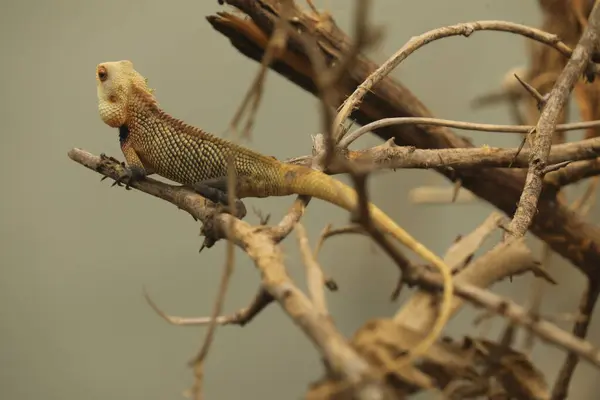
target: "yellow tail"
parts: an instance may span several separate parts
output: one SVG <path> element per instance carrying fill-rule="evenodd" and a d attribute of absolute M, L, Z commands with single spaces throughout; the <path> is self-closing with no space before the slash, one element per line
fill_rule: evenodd
<path fill-rule="evenodd" d="M 443 297 L 438 317 L 434 325 L 429 333 L 418 346 L 411 350 L 410 354 L 413 358 L 426 352 L 431 345 L 435 343 L 441 334 L 445 325 L 450 317 L 453 292 L 453 286 L 451 270 L 442 260 L 400 227 L 376 206 L 370 203 L 370 211 L 373 221 L 407 247 L 437 268 L 442 277 L 444 286 L 443 291 Z M 312 196 L 339 206 L 351 212 L 355 210 L 358 204 L 358 197 L 354 189 L 323 173 L 313 170 L 309 170 L 303 167 L 296 168 L 288 165 L 286 184 L 295 194 Z"/>

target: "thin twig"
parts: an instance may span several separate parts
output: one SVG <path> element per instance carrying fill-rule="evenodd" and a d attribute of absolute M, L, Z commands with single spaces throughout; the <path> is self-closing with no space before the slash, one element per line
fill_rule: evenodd
<path fill-rule="evenodd" d="M 254 119 L 261 101 L 269 65 L 279 54 L 286 46 L 288 34 L 290 28 L 287 20 L 291 14 L 292 5 L 291 0 L 284 0 L 282 3 L 282 14 L 266 47 L 264 55 L 260 63 L 260 68 L 230 124 L 231 130 L 237 131 L 237 126 L 242 118 L 248 106 L 250 106 L 250 110 L 246 124 L 241 136 L 248 137 L 254 123 Z"/>
<path fill-rule="evenodd" d="M 458 129 L 475 131 L 490 132 L 519 133 L 529 133 L 536 126 L 522 125 L 512 125 L 490 124 L 476 123 L 444 119 L 437 118 L 417 117 L 397 117 L 393 118 L 385 118 L 365 125 L 346 135 L 339 143 L 339 148 L 346 148 L 363 135 L 374 130 L 385 127 L 395 125 L 420 125 L 441 126 Z M 562 132 L 580 130 L 596 127 L 600 127 L 600 120 L 589 121 L 556 125 L 556 131 Z"/>
<path fill-rule="evenodd" d="M 482 288 L 486 288 L 508 276 L 516 276 L 533 270 L 536 266 L 536 261 L 531 252 L 521 239 L 510 243 L 504 242 L 499 243 L 490 250 L 470 263 L 459 271 L 454 277 L 454 282 L 468 283 Z M 401 307 L 394 317 L 395 321 L 416 331 L 426 331 L 430 329 L 436 317 L 435 313 L 431 306 L 435 299 L 432 295 L 420 289 Z M 452 314 L 454 315 L 465 303 L 459 298 L 455 297 L 452 303 Z M 453 269 L 458 269 L 459 265 L 448 265 Z"/>
<path fill-rule="evenodd" d="M 580 182 L 582 180 L 594 176 L 600 175 L 600 158 L 590 160 L 573 162 L 569 165 L 559 170 L 545 176 L 544 183 L 556 187 L 562 187 Z"/>
<path fill-rule="evenodd" d="M 309 245 L 306 231 L 302 224 L 298 222 L 295 227 L 297 234 L 298 242 L 306 269 L 307 284 L 309 293 L 315 307 L 323 316 L 329 315 L 327 308 L 323 285 L 325 281 L 321 268 L 314 257 Z"/>
<path fill-rule="evenodd" d="M 224 315 L 218 316 L 215 320 L 216 325 L 238 325 L 243 326 L 249 322 L 274 300 L 265 290 L 261 288 L 249 306 L 241 309 L 230 315 Z M 158 306 L 150 297 L 146 290 L 144 290 L 144 297 L 150 306 L 157 314 L 171 325 L 182 326 L 202 326 L 211 324 L 213 320 L 212 316 L 204 317 L 181 317 L 169 315 L 161 309 Z"/>
<path fill-rule="evenodd" d="M 596 227 L 570 212 L 567 207 L 551 198 L 543 198 L 539 206 L 539 212 L 530 230 L 539 238 L 549 243 L 553 250 L 573 263 L 587 275 L 597 274 L 600 244 Z M 235 6 L 250 18 L 241 19 L 228 12 L 206 17 L 213 28 L 228 38 L 232 44 L 241 54 L 254 60 L 260 61 L 269 35 L 278 16 L 276 0 L 259 0 L 265 7 L 255 7 L 256 1 L 244 0 L 227 0 L 227 3 Z M 523 186 L 522 174 L 505 170 L 462 170 L 457 172 L 442 168 L 435 171 L 453 181 L 461 177 L 464 188 L 508 214 L 513 214 Z M 390 77 L 371 88 L 372 94 L 363 99 L 364 103 L 351 117 L 363 125 L 385 117 L 404 116 L 430 116 L 430 111 L 411 91 Z M 471 148 L 469 141 L 454 134 L 448 129 L 423 126 L 405 127 L 390 127 L 375 131 L 376 135 L 386 140 L 394 137 L 403 143 L 415 145 L 420 148 Z M 288 49 L 271 68 L 294 84 L 311 93 L 316 93 L 313 72 L 310 68 L 307 56 L 298 42 L 290 38 Z M 322 26 L 308 15 L 296 22 L 305 34 L 314 36 L 321 44 L 321 51 L 326 54 L 331 64 L 339 62 L 350 40 L 334 22 Z M 360 85 L 377 66 L 370 58 L 363 54 L 349 73 L 348 83 L 353 87 Z M 546 34 L 545 44 L 555 47 L 557 43 L 568 50 L 564 54 L 571 55 L 571 50 L 564 43 L 557 41 L 555 35 Z M 584 248 L 570 245 L 591 239 L 590 245 Z M 342 87 L 342 95 L 351 95 L 350 89 Z"/>
<path fill-rule="evenodd" d="M 323 318 L 310 301 L 290 279 L 284 267 L 282 249 L 271 240 L 269 235 L 228 214 L 215 214 L 215 210 L 211 203 L 193 191 L 183 187 L 171 185 L 149 178 L 131 183 L 131 187 L 167 201 L 186 211 L 204 223 L 205 233 L 217 238 L 227 238 L 243 250 L 250 256 L 261 273 L 263 287 L 275 300 L 286 313 L 302 330 L 326 360 L 332 371 L 358 390 L 357 396 L 362 399 L 369 399 L 375 395 L 383 398 L 386 391 L 385 384 L 376 374 L 368 363 L 351 348 L 345 339 L 328 318 Z M 79 149 L 73 149 L 68 153 L 71 159 L 90 169 L 115 180 L 122 174 L 122 167 L 120 163 L 110 160 L 103 160 L 99 157 Z"/>
<path fill-rule="evenodd" d="M 370 2 L 366 0 L 358 0 L 355 15 L 355 42 L 342 62 L 328 69 L 327 63 L 316 42 L 312 37 L 306 37 L 291 30 L 287 33 L 301 41 L 310 60 L 312 69 L 317 72 L 314 75 L 321 106 L 322 126 L 325 133 L 325 139 L 323 148 L 315 148 L 315 158 L 319 162 L 313 162 L 310 167 L 322 171 L 328 165 L 332 163 L 335 152 L 332 138 L 334 113 L 333 108 L 338 102 L 339 95 L 337 89 L 338 85 L 355 59 L 369 42 L 366 23 Z M 293 227 L 295 223 L 299 221 L 311 199 L 310 196 L 298 196 L 296 200 L 282 221 L 271 230 L 274 240 L 279 241 L 286 237 Z M 293 9 L 292 3 L 288 4 L 290 14 Z M 282 12 L 280 20 L 285 18 Z"/>
<path fill-rule="evenodd" d="M 579 307 L 579 317 L 573 328 L 573 336 L 583 339 L 586 337 L 591 320 L 592 315 L 600 293 L 600 285 L 593 281 L 589 281 L 586 291 L 583 295 Z M 579 360 L 579 355 L 574 352 L 569 352 L 556 380 L 552 393 L 552 400 L 563 400 L 567 398 L 569 385 Z"/>
<path fill-rule="evenodd" d="M 454 271 L 460 270 L 472 257 L 476 250 L 480 248 L 485 240 L 490 236 L 493 231 L 497 229 L 504 220 L 503 216 L 497 212 L 493 212 L 485 219 L 483 223 L 474 230 L 454 243 L 447 251 L 443 259 L 446 264 L 452 267 Z"/>
<path fill-rule="evenodd" d="M 438 257 L 428 250 L 425 251 L 430 254 L 424 258 L 434 266 L 443 279 L 442 295 L 437 308 L 439 311 L 431 328 L 420 342 L 411 348 L 406 358 L 401 359 L 400 365 L 404 366 L 409 365 L 417 358 L 427 353 L 431 346 L 437 341 L 450 317 L 451 308 L 451 304 L 453 297 L 453 281 L 450 268 Z M 397 266 L 402 269 L 408 267 L 404 264 L 403 255 L 394 249 L 389 242 L 387 237 L 373 222 L 369 205 L 368 193 L 366 183 L 368 175 L 354 168 L 351 173 L 357 195 L 357 204 L 355 212 L 353 214 L 353 220 L 360 223 L 373 238 L 396 262 Z M 426 249 L 427 248 L 423 245 L 412 238 L 414 248 Z M 408 271 L 402 270 L 403 274 Z"/>
<path fill-rule="evenodd" d="M 383 144 L 362 150 L 355 151 L 349 150 L 343 154 L 346 159 L 361 166 L 364 170 L 412 168 L 423 169 L 446 168 L 463 169 L 500 167 L 505 168 L 526 168 L 534 152 L 529 149 L 490 147 L 490 146 L 463 148 L 421 149 L 407 146 L 396 146 L 391 140 Z M 600 156 L 600 137 L 552 146 L 546 160 L 546 165 L 585 160 L 594 159 Z M 292 158 L 286 162 L 302 165 L 310 165 L 313 157 L 307 156 Z M 338 163 L 326 170 L 330 174 L 345 173 L 349 172 L 349 168 Z M 591 174 L 595 173 L 597 169 L 593 168 Z"/>
<path fill-rule="evenodd" d="M 345 133 L 343 123 L 360 103 L 365 95 L 405 59 L 416 50 L 433 41 L 453 36 L 463 36 L 468 37 L 475 32 L 485 30 L 500 31 L 518 34 L 545 43 L 554 47 L 566 56 L 571 56 L 571 49 L 555 35 L 523 25 L 504 21 L 473 21 L 435 29 L 412 38 L 397 52 L 384 63 L 365 80 L 344 103 L 335 121 L 336 131 L 336 139 L 339 141 Z"/>
<path fill-rule="evenodd" d="M 297 196 L 297 197 L 290 207 L 288 211 L 277 225 L 270 227 L 269 232 L 274 242 L 278 243 L 287 237 L 294 227 L 302 217 L 307 207 L 311 200 L 311 196 Z"/>
<path fill-rule="evenodd" d="M 221 314 L 227 290 L 233 271 L 235 263 L 235 252 L 234 243 L 231 239 L 227 241 L 225 269 L 224 268 L 216 300 L 212 311 L 211 318 L 202 346 L 195 357 L 189 363 L 193 367 L 196 378 L 191 390 L 193 395 L 196 400 L 203 400 L 203 392 L 204 362 L 207 356 L 215 334 L 217 326 L 217 318 Z M 228 168 L 227 183 L 228 187 L 227 192 L 229 205 L 235 204 L 236 194 L 236 182 L 235 169 L 233 161 L 233 157 L 229 157 L 227 161 Z M 227 232 L 232 232 L 235 220 L 232 218 Z"/>
<path fill-rule="evenodd" d="M 515 77 L 518 81 L 536 101 L 537 103 L 538 109 L 540 110 L 545 106 L 547 99 L 540 93 L 534 87 L 523 80 L 516 74 L 514 74 Z"/>
<path fill-rule="evenodd" d="M 483 307 L 496 313 L 529 330 L 545 341 L 565 350 L 572 352 L 593 365 L 600 368 L 600 349 L 596 348 L 589 342 L 581 339 L 563 330 L 551 323 L 532 316 L 526 309 L 508 299 L 503 298 L 489 291 L 468 283 L 456 281 L 455 288 L 456 295 L 474 305 Z M 427 289 L 427 285 L 431 285 L 429 289 L 438 289 L 442 287 L 442 281 L 438 275 L 431 272 L 422 271 L 416 275 L 411 276 L 411 282 L 418 283 L 422 288 Z"/>
<path fill-rule="evenodd" d="M 589 65 L 592 54 L 598 47 L 600 23 L 600 3 L 597 2 L 592 11 L 589 18 L 589 23 L 582 35 L 580 40 L 566 66 L 559 76 L 550 94 L 538 121 L 532 154 L 524 188 L 519 201 L 518 207 L 508 228 L 508 235 L 519 237 L 526 233 L 537 210 L 537 204 L 542 189 L 544 176 L 543 171 L 547 164 L 552 142 L 552 138 L 560 113 L 563 109 L 576 82 Z"/>

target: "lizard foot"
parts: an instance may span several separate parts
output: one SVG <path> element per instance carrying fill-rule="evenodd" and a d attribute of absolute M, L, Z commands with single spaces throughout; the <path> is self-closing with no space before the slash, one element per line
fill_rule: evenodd
<path fill-rule="evenodd" d="M 141 180 L 145 178 L 146 174 L 142 168 L 135 166 L 128 167 L 124 166 L 123 169 L 124 169 L 123 173 L 119 176 L 111 186 L 112 187 L 116 185 L 121 185 L 124 181 L 126 190 L 131 190 L 130 186 L 133 182 Z"/>
<path fill-rule="evenodd" d="M 111 156 L 107 156 L 105 153 L 101 153 L 100 156 L 101 162 L 111 161 L 112 162 L 118 163 L 122 165 L 124 163 Z"/>
<path fill-rule="evenodd" d="M 100 162 L 96 168 L 96 172 L 101 172 L 102 169 L 107 167 L 108 165 L 109 164 L 114 163 L 118 164 L 124 168 L 127 168 L 125 162 L 120 161 L 117 159 L 111 156 L 107 156 L 105 153 L 101 153 L 99 157 L 100 157 Z M 101 177 L 100 181 L 104 181 L 106 179 L 110 177 L 106 175 L 102 177 Z M 116 183 L 117 186 L 122 186 L 122 183 L 120 181 Z M 116 184 L 111 185 L 113 186 Z"/>
<path fill-rule="evenodd" d="M 235 198 L 235 204 L 233 210 L 229 202 L 226 178 L 217 178 L 215 179 L 207 180 L 196 183 L 190 185 L 194 191 L 207 199 L 218 205 L 217 212 L 225 212 L 233 215 L 239 218 L 242 218 L 248 213 L 244 204 L 240 199 Z"/>

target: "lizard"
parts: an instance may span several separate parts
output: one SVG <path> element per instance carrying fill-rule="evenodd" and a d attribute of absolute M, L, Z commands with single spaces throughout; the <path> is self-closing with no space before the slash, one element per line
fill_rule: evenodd
<path fill-rule="evenodd" d="M 357 208 L 358 196 L 355 190 L 323 172 L 304 166 L 285 163 L 204 131 L 170 115 L 160 107 L 146 78 L 137 71 L 130 59 L 100 63 L 96 67 L 98 110 L 102 121 L 111 128 L 118 128 L 121 149 L 126 161 L 123 172 L 112 185 L 125 183 L 127 189 L 132 182 L 154 174 L 191 188 L 204 197 L 218 204 L 227 204 L 229 159 L 232 160 L 236 178 L 234 191 L 236 199 L 251 197 L 261 198 L 273 196 L 302 195 L 318 198 L 352 212 Z M 410 352 L 413 357 L 424 352 L 438 339 L 451 313 L 453 286 L 451 270 L 441 259 L 400 227 L 375 205 L 368 203 L 371 219 L 401 243 L 432 264 L 439 272 L 443 280 L 443 290 L 439 313 L 433 326 L 424 339 Z"/>

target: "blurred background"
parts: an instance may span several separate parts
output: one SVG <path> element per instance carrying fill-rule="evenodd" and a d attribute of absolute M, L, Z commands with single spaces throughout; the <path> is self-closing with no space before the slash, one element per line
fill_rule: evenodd
<path fill-rule="evenodd" d="M 0 399 L 179 399 L 192 382 L 192 371 L 186 366 L 201 344 L 206 328 L 170 326 L 152 311 L 142 296 L 143 286 L 163 310 L 178 317 L 210 315 L 225 258 L 224 241 L 198 255 L 200 225 L 188 215 L 169 204 L 139 192 L 110 187 L 111 182 L 71 161 L 66 154 L 73 146 L 122 158 L 116 132 L 102 123 L 96 109 L 95 67 L 99 62 L 129 59 L 149 81 L 163 107 L 175 116 L 219 135 L 224 133 L 259 66 L 238 53 L 225 38 L 212 29 L 204 17 L 224 9 L 214 1 L 105 0 L 100 2 L 3 0 L 0 15 L 0 39 L 3 57 L 0 101 L 1 133 L 0 158 L 3 184 L 0 217 Z M 207 399 L 297 399 L 323 371 L 316 350 L 276 304 L 245 327 L 230 326 L 219 328 L 207 362 L 205 394 Z M 489 123 L 511 123 L 506 107 L 498 106 L 475 112 L 469 104 L 474 98 L 497 87 L 507 69 L 528 63 L 524 39 L 510 34 L 483 32 L 467 38 L 452 38 L 430 44 L 407 59 L 392 75 L 408 87 L 439 117 Z M 340 292 L 326 294 L 337 327 L 348 337 L 369 318 L 392 316 L 405 297 L 394 303 L 388 299 L 399 275 L 390 261 L 365 238 L 344 235 L 327 241 L 319 259 L 323 267 L 340 284 Z M 498 19 L 539 26 L 540 12 L 536 1 L 495 0 L 379 0 L 374 2 L 371 21 L 385 28 L 385 40 L 370 56 L 382 62 L 414 35 L 439 26 L 481 19 Z M 458 234 L 467 234 L 494 209 L 483 202 L 453 205 L 411 205 L 407 191 L 422 185 L 450 185 L 430 171 L 397 171 L 378 175 L 370 180 L 372 200 L 423 243 L 441 255 Z M 318 100 L 272 72 L 249 147 L 281 159 L 311 153 L 310 135 L 320 131 Z M 547 292 L 542 312 L 555 314 L 575 312 L 584 283 L 580 273 L 555 255 L 549 270 L 561 284 Z M 225 306 L 227 314 L 247 305 L 258 289 L 259 275 L 245 254 L 237 251 L 236 268 Z M 348 213 L 314 199 L 303 219 L 313 245 L 327 221 L 338 227 L 348 223 Z M 552 384 L 566 354 L 538 341 L 532 357 Z M 582 362 L 570 389 L 573 399 L 590 399 L 599 388 L 597 371 Z M 495 286 L 494 290 L 527 305 L 533 280 L 527 275 Z M 446 333 L 457 337 L 482 333 L 471 321 L 479 312 L 468 306 L 451 322 Z M 314 1 L 320 9 L 327 7 L 344 30 L 349 31 L 353 9 L 351 0 Z M 293 201 L 292 197 L 246 201 L 249 210 L 255 207 L 277 221 Z M 304 287 L 303 267 L 299 258 L 294 234 L 283 243 L 289 273 Z M 473 138 L 476 145 L 517 146 L 521 138 L 504 134 L 460 132 Z M 485 332 L 492 339 L 498 338 L 505 323 L 497 319 Z M 596 318 L 588 336 L 599 345 L 600 322 Z M 364 137 L 353 147 L 379 144 L 375 137 Z M 541 244 L 532 238 L 531 247 L 540 255 Z M 599 222 L 598 206 L 588 219 Z M 251 213 L 246 219 L 255 224 L 259 219 Z M 485 249 L 498 241 L 496 234 Z"/>

